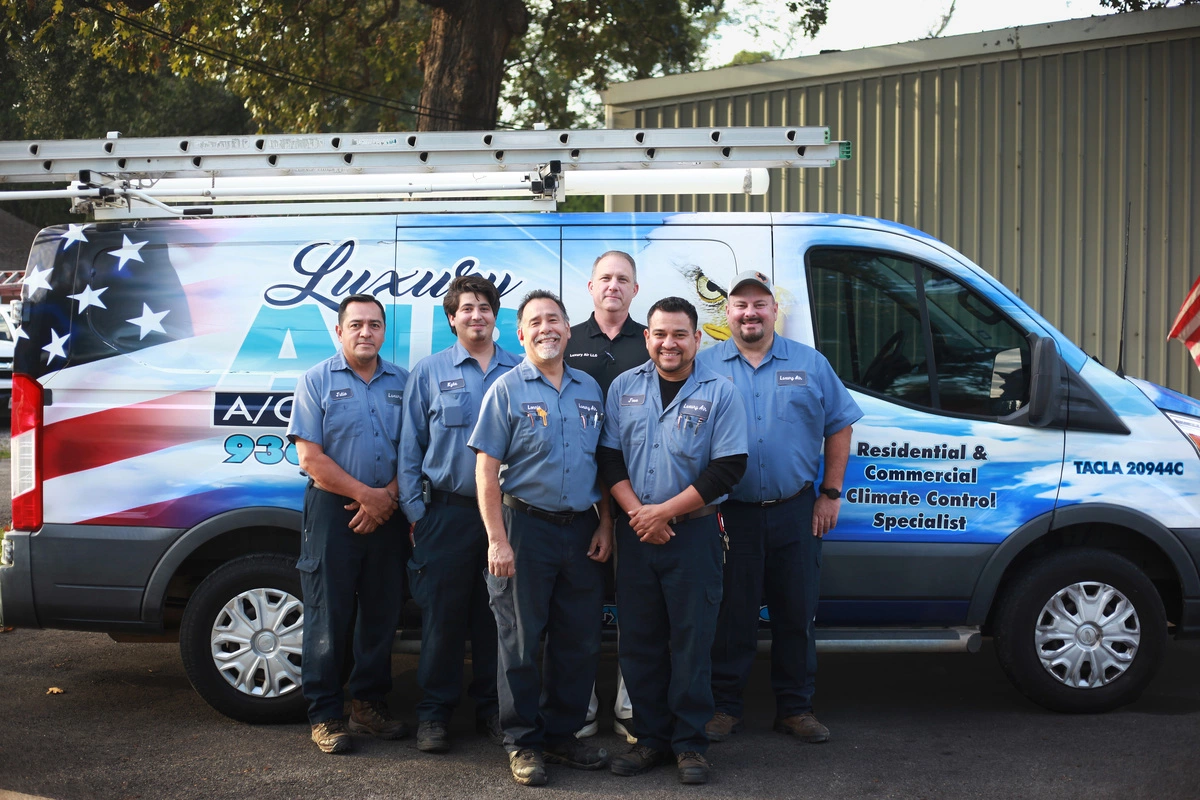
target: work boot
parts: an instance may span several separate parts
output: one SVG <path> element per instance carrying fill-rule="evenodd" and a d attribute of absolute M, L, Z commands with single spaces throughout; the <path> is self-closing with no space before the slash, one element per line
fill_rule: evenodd
<path fill-rule="evenodd" d="M 311 725 L 311 739 L 323 753 L 335 754 L 350 752 L 353 748 L 352 740 L 346 728 L 345 720 L 338 718 Z"/>
<path fill-rule="evenodd" d="M 450 743 L 447 723 L 440 720 L 424 720 L 419 723 L 416 736 L 418 750 L 431 753 L 447 753 L 450 749 Z"/>
<path fill-rule="evenodd" d="M 613 757 L 610 763 L 610 770 L 613 774 L 621 776 L 634 776 L 644 773 L 657 766 L 667 763 L 671 756 L 669 752 L 661 751 L 645 745 L 636 744 L 627 753 L 619 754 Z"/>
<path fill-rule="evenodd" d="M 681 784 L 706 784 L 709 780 L 710 764 L 703 755 L 696 752 L 689 751 L 677 754 L 678 777 Z"/>
<path fill-rule="evenodd" d="M 705 726 L 705 730 L 710 742 L 723 742 L 735 733 L 739 732 L 744 728 L 742 719 L 717 710 L 712 719 Z"/>
<path fill-rule="evenodd" d="M 371 735 L 378 738 L 391 740 L 405 737 L 408 733 L 407 724 L 393 716 L 384 701 L 370 701 L 352 700 L 348 727 L 351 732 Z"/>
<path fill-rule="evenodd" d="M 546 773 L 542 754 L 535 750 L 527 748 L 509 753 L 511 775 L 514 781 L 521 785 L 544 785 L 546 781 Z"/>
<path fill-rule="evenodd" d="M 821 743 L 829 741 L 830 735 L 828 728 L 819 722 L 811 711 L 800 714 L 776 719 L 774 726 L 774 731 L 798 737 L 802 741 L 810 743 Z"/>
<path fill-rule="evenodd" d="M 562 765 L 581 770 L 594 770 L 601 769 L 609 763 L 609 757 L 607 751 L 602 748 L 595 747 L 577 739 L 573 738 L 544 746 L 543 757 L 546 763 Z"/>
<path fill-rule="evenodd" d="M 482 735 L 486 735 L 491 742 L 496 745 L 504 745 L 504 732 L 500 724 L 500 717 L 497 712 L 486 719 L 478 719 L 476 722 L 476 732 Z"/>

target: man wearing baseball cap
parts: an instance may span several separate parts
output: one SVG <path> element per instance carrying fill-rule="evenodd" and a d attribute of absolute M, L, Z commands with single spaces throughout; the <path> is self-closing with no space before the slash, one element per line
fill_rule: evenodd
<path fill-rule="evenodd" d="M 828 741 L 830 733 L 813 715 L 816 661 L 814 624 L 819 588 L 822 537 L 837 524 L 843 478 L 850 451 L 851 426 L 863 415 L 825 358 L 813 348 L 775 333 L 778 307 L 770 276 L 756 270 L 740 272 L 731 284 L 726 313 L 731 338 L 700 353 L 697 361 L 729 379 L 741 393 L 747 413 L 749 456 L 745 474 L 722 507 L 730 543 L 724 570 L 724 592 L 712 654 L 712 684 L 716 713 L 705 729 L 711 742 L 720 742 L 742 729 L 743 693 L 756 652 L 759 606 L 765 594 L 772 632 L 772 685 L 776 699 L 775 730 L 812 743 Z"/>

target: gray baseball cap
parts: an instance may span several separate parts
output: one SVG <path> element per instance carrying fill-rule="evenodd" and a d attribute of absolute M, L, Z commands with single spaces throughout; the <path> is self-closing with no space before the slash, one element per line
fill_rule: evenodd
<path fill-rule="evenodd" d="M 771 278 L 762 272 L 754 270 L 747 270 L 737 274 L 730 286 L 729 294 L 733 295 L 739 288 L 747 284 L 752 284 L 760 287 L 764 289 L 774 297 L 774 293 Z"/>

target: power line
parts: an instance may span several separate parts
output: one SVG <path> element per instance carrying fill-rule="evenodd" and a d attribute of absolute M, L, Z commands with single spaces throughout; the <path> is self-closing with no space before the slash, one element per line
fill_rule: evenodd
<path fill-rule="evenodd" d="M 87 0 L 77 0 L 78 5 L 92 10 L 116 20 L 149 35 L 252 72 L 256 72 L 286 83 L 305 87 L 384 108 L 445 120 L 486 125 L 491 124 L 488 120 L 456 114 L 449 111 L 396 100 L 356 89 L 350 89 L 322 80 L 310 78 L 270 64 L 223 51 L 213 46 L 193 41 L 115 11 L 105 8 Z M 496 127 L 513 127 L 496 122 Z"/>

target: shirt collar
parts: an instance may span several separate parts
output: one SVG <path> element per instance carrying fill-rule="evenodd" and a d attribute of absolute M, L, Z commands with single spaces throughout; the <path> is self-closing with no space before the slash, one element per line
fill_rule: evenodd
<path fill-rule="evenodd" d="M 622 325 L 617 338 L 640 335 L 643 328 L 641 324 L 636 322 L 631 316 L 627 315 L 626 319 Z M 601 337 L 608 338 L 600 328 L 593 312 L 584 324 L 584 329 L 589 337 Z"/>
<path fill-rule="evenodd" d="M 520 359 L 513 354 L 503 348 L 498 344 L 494 344 L 495 351 L 489 366 L 499 365 L 511 367 L 519 363 Z M 452 364 L 456 367 L 461 367 L 463 363 L 474 358 L 457 339 L 451 348 L 451 356 Z"/>
<path fill-rule="evenodd" d="M 330 367 L 331 371 L 345 370 L 352 371 L 345 357 L 343 349 L 339 348 L 332 359 Z M 381 357 L 378 356 L 376 368 L 373 374 L 372 378 L 379 376 L 381 373 L 398 374 L 394 365 Z"/>
<path fill-rule="evenodd" d="M 553 388 L 549 382 L 526 355 L 515 368 L 524 381 L 532 381 L 542 379 Z M 574 381 L 579 382 L 576 371 L 564 363 L 564 385 L 570 381 Z"/>
<path fill-rule="evenodd" d="M 773 358 L 784 360 L 789 359 L 789 349 L 785 338 L 776 332 L 771 347 L 762 363 L 766 362 Z M 725 362 L 742 356 L 732 336 L 731 337 L 718 345 L 720 358 Z"/>

